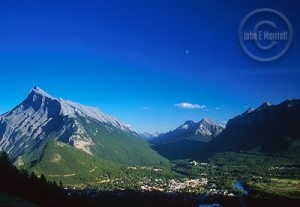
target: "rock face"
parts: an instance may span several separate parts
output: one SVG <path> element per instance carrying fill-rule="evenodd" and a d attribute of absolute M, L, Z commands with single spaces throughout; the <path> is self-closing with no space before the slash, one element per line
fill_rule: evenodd
<path fill-rule="evenodd" d="M 223 127 L 206 118 L 198 122 L 191 121 L 187 121 L 174 130 L 164 134 L 159 135 L 157 138 L 153 138 L 150 142 L 157 144 L 162 144 L 178 142 L 184 140 L 190 140 L 204 142 L 208 142 L 212 140 L 216 137 L 223 131 Z"/>
<path fill-rule="evenodd" d="M 129 151 L 135 149 L 143 155 L 141 147 L 139 145 L 146 148 L 146 153 L 152 153 L 146 142 L 140 139 L 138 134 L 130 129 L 124 124 L 113 117 L 105 115 L 99 109 L 60 99 L 56 99 L 36 86 L 30 92 L 26 99 L 12 110 L 0 116 L 0 151 L 7 151 L 12 159 L 16 159 L 20 156 L 26 161 L 32 161 L 38 159 L 48 141 L 53 140 L 61 141 L 90 154 L 103 158 L 126 163 L 131 155 Z"/>

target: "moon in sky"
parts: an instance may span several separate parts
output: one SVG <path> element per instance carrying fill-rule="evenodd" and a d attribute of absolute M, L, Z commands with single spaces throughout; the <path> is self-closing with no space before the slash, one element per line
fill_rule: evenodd
<path fill-rule="evenodd" d="M 189 54 L 189 50 L 184 51 L 187 53 L 185 54 Z"/>

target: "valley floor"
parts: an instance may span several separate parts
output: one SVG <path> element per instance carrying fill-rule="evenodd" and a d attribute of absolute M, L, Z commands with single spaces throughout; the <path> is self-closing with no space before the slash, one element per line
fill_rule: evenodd
<path fill-rule="evenodd" d="M 295 206 L 300 205 L 300 161 L 296 158 L 280 156 L 270 156 L 259 154 L 239 153 L 228 152 L 217 154 L 205 162 L 200 162 L 188 160 L 178 160 L 173 162 L 171 168 L 163 167 L 162 168 L 148 167 L 128 166 L 122 169 L 122 173 L 98 180 L 97 182 L 90 182 L 83 185 L 77 184 L 64 184 L 69 190 L 69 194 L 78 194 L 96 201 L 101 198 L 102 202 L 107 201 L 107 206 L 115 206 L 108 204 L 111 202 L 132 203 L 131 199 L 135 198 L 139 198 L 150 203 L 155 203 L 158 198 L 162 198 L 170 204 L 165 206 L 175 206 L 179 203 L 183 206 L 197 206 L 202 203 L 219 203 L 223 206 Z M 242 191 L 234 188 L 234 184 L 240 180 L 246 190 Z M 250 193 L 245 195 L 245 191 Z M 156 202 L 155 206 L 159 206 Z M 135 202 L 139 203 L 138 199 Z"/>

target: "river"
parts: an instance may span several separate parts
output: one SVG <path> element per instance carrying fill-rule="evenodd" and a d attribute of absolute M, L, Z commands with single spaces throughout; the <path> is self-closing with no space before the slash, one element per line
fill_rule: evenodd
<path fill-rule="evenodd" d="M 243 192 L 245 194 L 243 195 L 248 195 L 249 191 L 244 188 L 245 183 L 243 181 L 237 180 L 236 181 L 233 186 L 234 188 L 239 190 Z"/>

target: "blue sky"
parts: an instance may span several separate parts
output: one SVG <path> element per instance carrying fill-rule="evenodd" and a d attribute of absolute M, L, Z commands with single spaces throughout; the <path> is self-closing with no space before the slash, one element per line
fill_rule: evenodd
<path fill-rule="evenodd" d="M 37 86 L 56 97 L 60 97 L 87 105 L 97 106 L 105 113 L 116 117 L 139 132 L 167 131 L 174 128 L 186 120 L 198 121 L 205 117 L 210 118 L 220 124 L 245 111 L 247 107 L 256 107 L 266 101 L 276 104 L 291 98 L 300 98 L 300 42 L 299 38 L 300 28 L 300 14 L 297 10 L 297 1 L 222 1 L 191 0 L 171 1 L 113 1 L 74 1 L 24 1 L 0 0 L 0 114 L 10 110 L 24 99 L 32 87 Z M 256 9 L 265 7 L 275 9 L 286 15 L 292 24 L 294 35 L 291 47 L 283 57 L 275 61 L 267 63 L 258 62 L 245 55 L 238 42 L 238 27 L 243 18 L 250 12 Z M 193 103 L 195 107 L 179 107 L 181 103 Z"/>

